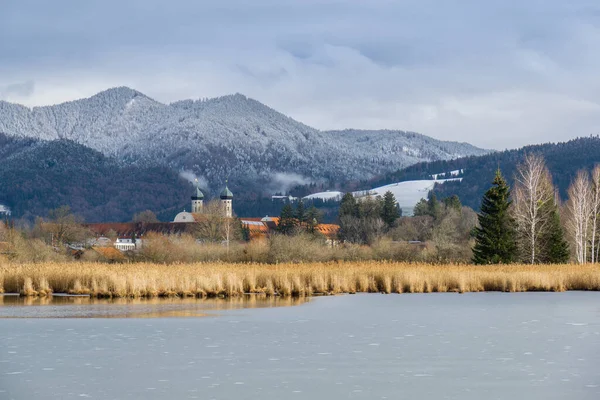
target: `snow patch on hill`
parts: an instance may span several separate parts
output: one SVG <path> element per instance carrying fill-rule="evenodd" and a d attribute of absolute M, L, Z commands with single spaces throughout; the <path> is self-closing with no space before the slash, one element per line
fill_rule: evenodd
<path fill-rule="evenodd" d="M 458 169 L 460 170 L 455 170 L 443 173 L 435 174 L 433 174 L 431 175 L 432 179 L 436 180 L 437 179 L 441 176 L 448 176 L 446 175 L 454 176 L 458 176 L 464 173 L 464 170 L 462 169 Z"/>
<path fill-rule="evenodd" d="M 0 204 L 0 215 L 6 215 L 10 216 L 11 214 L 11 210 L 6 206 L 2 204 Z"/>
<path fill-rule="evenodd" d="M 362 197 L 367 195 L 376 196 L 382 196 L 388 191 L 392 192 L 403 211 L 403 215 L 413 215 L 414 206 L 422 199 L 427 199 L 429 192 L 433 189 L 435 184 L 450 181 L 461 181 L 463 178 L 452 178 L 450 179 L 419 180 L 399 182 L 375 188 L 368 191 L 361 191 L 352 193 L 357 197 Z"/>
<path fill-rule="evenodd" d="M 382 196 L 388 191 L 393 193 L 399 205 L 402 209 L 403 215 L 408 216 L 412 215 L 415 205 L 422 199 L 427 199 L 429 192 L 433 189 L 435 184 L 450 181 L 461 181 L 463 178 L 452 178 L 448 179 L 418 180 L 400 182 L 382 186 L 367 190 L 353 192 L 353 195 L 358 198 L 369 196 Z M 343 192 L 335 191 L 326 191 L 312 194 L 303 198 L 304 200 L 315 199 L 330 200 L 332 199 L 341 200 L 344 194 Z"/>
<path fill-rule="evenodd" d="M 327 192 L 322 192 L 316 193 L 303 197 L 303 200 L 320 199 L 325 200 L 323 201 L 332 200 L 339 200 L 343 197 L 344 193 L 339 191 L 325 191 Z"/>

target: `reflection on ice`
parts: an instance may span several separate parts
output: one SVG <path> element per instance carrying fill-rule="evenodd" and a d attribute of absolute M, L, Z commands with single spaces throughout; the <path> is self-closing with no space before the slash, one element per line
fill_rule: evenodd
<path fill-rule="evenodd" d="M 308 302 L 308 298 L 285 298 L 251 295 L 229 298 L 170 298 L 130 299 L 126 298 L 106 299 L 91 298 L 87 296 L 56 296 L 38 297 L 6 296 L 0 295 L 0 318 L 148 318 L 181 317 L 200 317 L 210 315 L 215 315 L 218 311 L 251 308 L 285 307 L 298 305 Z M 228 321 L 233 324 L 240 321 Z"/>

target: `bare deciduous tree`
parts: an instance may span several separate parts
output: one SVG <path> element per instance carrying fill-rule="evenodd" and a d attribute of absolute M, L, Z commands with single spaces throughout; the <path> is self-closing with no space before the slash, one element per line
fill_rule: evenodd
<path fill-rule="evenodd" d="M 72 213 L 69 206 L 61 206 L 61 207 L 48 211 L 48 219 L 38 218 L 33 230 L 33 237 L 41 237 L 54 246 L 65 244 L 85 243 L 87 238 L 91 236 L 89 229 L 83 226 L 83 219 Z"/>
<path fill-rule="evenodd" d="M 592 263 L 598 262 L 598 258 L 600 251 L 600 241 L 598 241 L 598 227 L 600 211 L 600 165 L 596 165 L 592 173 L 591 202 L 591 248 L 590 250 Z"/>
<path fill-rule="evenodd" d="M 577 261 L 582 264 L 587 262 L 587 246 L 592 207 L 592 194 L 588 172 L 583 170 L 578 172 L 574 180 L 568 190 L 569 200 L 567 204 L 567 208 L 569 216 L 568 226 L 575 244 L 576 254 Z"/>
<path fill-rule="evenodd" d="M 514 212 L 521 238 L 519 243 L 524 260 L 533 264 L 538 261 L 537 250 L 540 246 L 540 238 L 549 220 L 549 212 L 551 208 L 546 205 L 554 201 L 554 192 L 549 171 L 546 167 L 543 157 L 529 153 L 518 167 L 515 179 L 516 183 L 514 193 Z"/>
<path fill-rule="evenodd" d="M 212 242 L 224 242 L 229 247 L 230 241 L 236 238 L 237 228 L 239 224 L 238 220 L 224 216 L 225 210 L 222 204 L 218 201 L 212 201 L 205 205 L 203 213 L 197 217 L 196 223 L 190 228 L 193 235 L 200 239 Z"/>

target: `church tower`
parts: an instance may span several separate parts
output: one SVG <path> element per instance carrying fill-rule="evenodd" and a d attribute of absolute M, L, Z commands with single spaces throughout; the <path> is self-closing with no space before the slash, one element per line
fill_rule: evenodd
<path fill-rule="evenodd" d="M 197 178 L 195 181 L 196 186 L 196 190 L 195 195 L 194 194 L 191 198 L 192 202 L 191 212 L 194 213 L 202 213 L 203 211 L 203 204 L 204 196 L 202 192 L 199 187 L 199 183 Z"/>
<path fill-rule="evenodd" d="M 227 182 L 224 190 L 220 193 L 221 204 L 224 214 L 225 217 L 231 218 L 233 213 L 232 210 L 232 205 L 233 193 L 229 190 L 227 186 Z"/>

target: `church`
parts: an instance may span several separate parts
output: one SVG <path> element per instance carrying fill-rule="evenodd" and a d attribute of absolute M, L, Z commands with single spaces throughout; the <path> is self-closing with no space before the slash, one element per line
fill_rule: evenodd
<path fill-rule="evenodd" d="M 190 225 L 202 221 L 205 212 L 214 210 L 207 210 L 208 206 L 204 204 L 204 195 L 200 189 L 197 181 L 191 199 L 191 212 L 183 211 L 177 214 L 172 222 L 143 223 L 139 222 L 121 223 L 105 223 L 85 224 L 100 238 L 106 238 L 111 232 L 117 236 L 117 240 L 114 245 L 117 249 L 124 251 L 139 247 L 147 234 L 151 232 L 167 235 L 180 235 L 188 233 Z M 279 217 L 264 216 L 266 217 L 245 217 L 239 218 L 239 222 L 248 232 L 250 240 L 263 240 L 268 238 L 272 233 L 276 232 L 279 222 Z M 226 184 L 219 196 L 218 203 L 218 209 L 223 218 L 233 218 L 233 194 Z M 333 244 L 337 243 L 337 234 L 340 226 L 333 224 L 319 224 L 314 228 L 326 238 L 328 243 Z M 131 241 L 136 238 L 136 245 Z"/>
<path fill-rule="evenodd" d="M 276 231 L 279 223 L 279 217 L 274 217 L 267 216 L 263 217 L 243 217 L 239 219 L 243 227 L 247 229 L 249 233 L 250 239 L 263 239 L 268 237 L 271 233 Z M 183 211 L 177 214 L 171 224 L 175 227 L 183 226 L 187 223 L 193 223 L 202 221 L 202 217 L 205 212 L 204 199 L 204 195 L 200 189 L 196 179 L 195 191 L 191 197 L 191 212 Z M 219 197 L 219 209 L 223 217 L 228 218 L 233 218 L 233 194 L 228 187 L 227 182 Z M 318 224 L 315 228 L 318 232 L 324 235 L 330 243 L 334 243 L 337 238 L 337 234 L 339 230 L 339 226 L 334 224 Z"/>
<path fill-rule="evenodd" d="M 194 214 L 203 214 L 204 210 L 204 193 L 199 189 L 198 180 L 196 180 L 196 186 L 194 195 L 191 198 L 191 212 L 182 211 L 176 215 L 173 221 L 175 223 L 186 223 L 195 222 Z M 221 193 L 219 201 L 221 208 L 223 217 L 229 218 L 233 218 L 233 209 L 232 204 L 233 198 L 233 194 L 228 187 L 226 182 L 225 187 Z"/>

